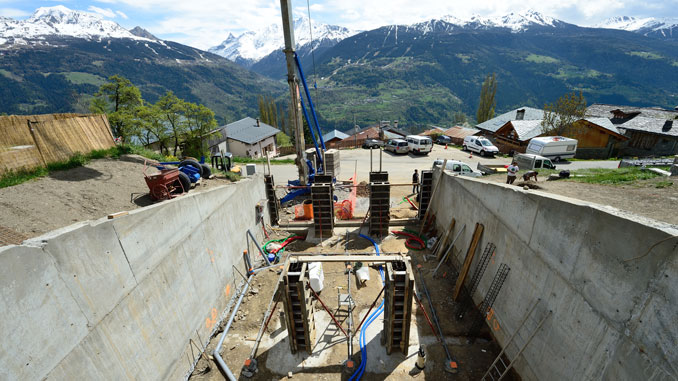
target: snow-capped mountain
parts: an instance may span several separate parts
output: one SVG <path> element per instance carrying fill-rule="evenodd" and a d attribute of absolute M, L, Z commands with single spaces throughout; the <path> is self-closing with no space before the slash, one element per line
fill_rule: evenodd
<path fill-rule="evenodd" d="M 140 37 L 134 34 L 112 21 L 103 19 L 101 15 L 80 11 L 75 11 L 60 5 L 59 6 L 38 8 L 31 17 L 25 20 L 16 20 L 0 16 L 0 45 L 8 44 L 19 44 L 24 45 L 39 42 L 49 36 L 62 36 L 88 39 L 109 38 L 126 38 L 138 40 L 149 40 L 148 38 Z"/>
<path fill-rule="evenodd" d="M 403 26 L 408 29 L 411 28 L 425 33 L 433 31 L 475 30 L 486 30 L 496 28 L 508 29 L 513 32 L 522 32 L 537 27 L 557 27 L 569 24 L 532 10 L 528 10 L 523 12 L 512 12 L 504 16 L 492 17 L 484 17 L 476 15 L 466 19 L 461 19 L 451 15 L 444 16 L 439 19 L 434 19 L 423 22 Z"/>
<path fill-rule="evenodd" d="M 248 66 L 260 60 L 275 51 L 284 48 L 284 38 L 281 24 L 276 23 L 257 31 L 249 31 L 236 36 L 231 34 L 219 45 L 208 49 L 209 52 L 214 53 Z M 315 46 L 329 42 L 336 43 L 359 32 L 344 27 L 313 22 L 312 27 L 312 35 Z M 294 31 L 295 43 L 297 50 L 311 42 L 311 35 L 309 31 L 309 18 L 299 18 L 294 21 Z"/>
<path fill-rule="evenodd" d="M 666 18 L 655 18 L 651 17 L 643 18 L 638 18 L 630 16 L 617 16 L 606 20 L 595 27 L 602 28 L 624 30 L 639 33 L 649 37 L 668 39 L 678 38 L 678 19 Z"/>

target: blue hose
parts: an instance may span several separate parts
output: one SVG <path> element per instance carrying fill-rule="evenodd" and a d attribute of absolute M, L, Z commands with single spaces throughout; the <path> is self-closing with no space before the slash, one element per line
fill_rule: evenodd
<path fill-rule="evenodd" d="M 361 361 L 360 365 L 356 371 L 348 381 L 360 380 L 365 370 L 367 359 L 367 355 L 365 347 L 366 345 L 366 338 L 365 336 L 367 327 L 383 313 L 384 307 L 384 302 L 382 299 L 382 302 L 376 311 L 373 312 L 368 318 L 364 324 L 364 326 L 361 330 L 359 338 L 359 342 L 361 353 Z M 374 245 L 378 257 L 380 253 L 378 245 L 371 237 L 361 234 L 359 236 L 368 240 Z M 384 274 L 383 269 L 380 265 L 379 270 L 382 280 L 382 284 L 384 284 Z"/>

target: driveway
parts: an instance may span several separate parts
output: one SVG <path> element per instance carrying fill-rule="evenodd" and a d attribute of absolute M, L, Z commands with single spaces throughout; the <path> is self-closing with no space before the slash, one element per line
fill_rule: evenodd
<path fill-rule="evenodd" d="M 471 168 L 476 169 L 479 162 L 486 164 L 501 164 L 506 165 L 510 164 L 511 158 L 484 158 L 474 153 L 464 152 L 459 149 L 450 147 L 446 150 L 444 146 L 434 145 L 432 152 L 427 155 L 395 155 L 389 152 L 383 152 L 381 156 L 381 170 L 389 172 L 389 181 L 393 183 L 403 183 L 410 182 L 414 169 L 423 170 L 430 170 L 434 159 L 458 160 L 467 163 Z M 352 177 L 354 170 L 357 170 L 358 182 L 368 180 L 370 169 L 370 150 L 364 149 L 340 150 L 340 179 L 345 180 Z M 617 168 L 618 161 L 576 161 L 572 162 L 556 163 L 557 169 L 608 168 Z M 272 165 L 272 172 L 277 184 L 284 184 L 287 180 L 299 178 L 295 165 Z M 372 151 L 372 169 L 377 172 L 380 168 L 379 149 Z M 295 154 L 284 157 L 293 159 Z M 260 165 L 258 171 L 264 170 Z"/>

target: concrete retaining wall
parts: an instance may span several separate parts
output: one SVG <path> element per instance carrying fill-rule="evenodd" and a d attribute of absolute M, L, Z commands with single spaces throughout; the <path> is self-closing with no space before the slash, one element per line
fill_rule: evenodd
<path fill-rule="evenodd" d="M 246 246 L 245 233 L 248 227 L 255 231 L 255 204 L 265 198 L 263 180 L 257 176 L 237 183 L 182 197 L 137 210 L 117 219 L 92 221 L 77 224 L 25 242 L 20 246 L 0 247 L 0 331 L 2 335 L 0 346 L 0 380 L 27 379 L 180 379 L 188 372 L 198 351 L 190 348 L 189 340 L 204 346 L 241 279 L 232 266 L 245 273 L 242 252 Z"/>
<path fill-rule="evenodd" d="M 670 239 L 656 245 L 646 257 L 627 262 L 623 260 L 643 255 L 652 245 L 678 233 L 677 227 L 595 204 L 502 184 L 450 176 L 446 174 L 432 206 L 440 232 L 448 227 L 452 217 L 456 219 L 455 235 L 465 223 L 466 229 L 456 245 L 453 261 L 457 267 L 463 262 L 476 222 L 483 223 L 485 230 L 471 269 L 475 267 L 486 244 L 491 241 L 498 247 L 473 298 L 477 305 L 482 301 L 500 264 L 505 262 L 511 270 L 487 319 L 492 333 L 503 347 L 518 327 L 523 317 L 537 299 L 543 300 L 512 344 L 506 349 L 512 360 L 541 318 L 551 309 L 552 313 L 515 365 L 524 380 L 676 380 L 678 376 L 678 239 Z"/>

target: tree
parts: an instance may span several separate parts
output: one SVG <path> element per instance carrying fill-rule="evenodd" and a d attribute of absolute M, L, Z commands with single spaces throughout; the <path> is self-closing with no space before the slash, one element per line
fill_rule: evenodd
<path fill-rule="evenodd" d="M 575 136 L 579 134 L 579 130 L 574 123 L 585 116 L 587 106 L 586 101 L 581 91 L 578 94 L 574 92 L 563 95 L 554 103 L 544 105 L 544 118 L 541 124 L 543 135 L 560 136 Z"/>
<path fill-rule="evenodd" d="M 204 156 L 208 153 L 204 145 L 204 141 L 207 136 L 217 125 L 214 112 L 205 106 L 189 102 L 185 102 L 185 111 L 186 125 L 189 136 L 189 145 L 196 148 L 195 149 L 200 152 L 194 152 L 193 155 L 197 157 Z"/>
<path fill-rule="evenodd" d="M 161 152 L 169 156 L 169 151 L 170 133 L 159 110 L 156 106 L 142 106 L 137 111 L 137 117 L 141 126 L 137 136 L 141 143 L 145 145 L 149 144 L 155 141 L 158 143 Z"/>
<path fill-rule="evenodd" d="M 493 73 L 487 76 L 482 85 L 481 90 L 480 99 L 477 112 L 477 123 L 481 123 L 493 118 L 496 104 L 495 97 L 497 88 L 496 75 Z"/>
<path fill-rule="evenodd" d="M 134 121 L 137 108 L 143 105 L 143 100 L 139 89 L 135 86 L 127 79 L 118 75 L 114 75 L 108 78 L 108 82 L 103 84 L 92 100 L 90 106 L 90 110 L 95 113 L 103 113 L 107 115 L 110 124 L 114 135 L 121 138 L 124 144 L 130 136 L 137 134 L 138 123 Z"/>
<path fill-rule="evenodd" d="M 271 96 L 266 96 L 258 95 L 258 102 L 260 118 L 262 122 L 272 126 L 278 128 L 278 113 L 277 106 L 274 100 Z"/>
<path fill-rule="evenodd" d="M 176 156 L 180 141 L 187 129 L 187 125 L 185 116 L 186 110 L 186 102 L 176 97 L 172 91 L 167 91 L 164 96 L 159 99 L 154 106 L 161 117 L 161 119 L 166 125 L 169 131 L 170 136 L 174 141 L 173 156 Z"/>

